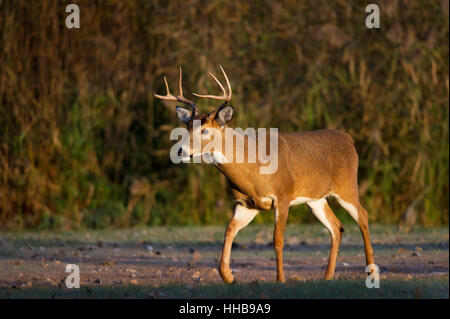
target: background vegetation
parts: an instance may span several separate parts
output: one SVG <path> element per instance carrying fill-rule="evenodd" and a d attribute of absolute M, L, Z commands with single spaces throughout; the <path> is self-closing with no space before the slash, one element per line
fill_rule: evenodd
<path fill-rule="evenodd" d="M 377 1 L 381 9 L 381 29 L 368 29 L 364 26 L 366 1 L 214 1 L 198 0 L 176 1 L 87 1 L 0 1 L 0 227 L 50 229 L 124 227 L 136 225 L 199 224 L 225 223 L 231 214 L 232 206 L 225 179 L 212 167 L 205 165 L 175 165 L 170 162 L 169 151 L 174 142 L 169 140 L 170 130 L 178 125 L 172 102 L 165 104 L 151 97 L 153 91 L 164 92 L 162 74 L 166 74 L 174 89 L 179 65 L 183 66 L 185 93 L 215 90 L 207 78 L 208 71 L 218 72 L 218 63 L 224 66 L 232 83 L 236 127 L 278 127 L 280 131 L 302 131 L 323 128 L 337 128 L 347 131 L 354 137 L 360 157 L 360 194 L 372 221 L 383 223 L 400 223 L 406 211 L 418 217 L 416 223 L 431 225 L 448 224 L 449 96 L 449 1 Z M 77 2 L 81 11 L 81 29 L 65 28 L 65 5 Z M 300 207 L 291 210 L 290 222 L 311 222 L 315 218 Z M 210 101 L 198 100 L 200 108 L 205 111 L 217 106 Z M 272 213 L 258 216 L 257 223 L 272 221 Z"/>

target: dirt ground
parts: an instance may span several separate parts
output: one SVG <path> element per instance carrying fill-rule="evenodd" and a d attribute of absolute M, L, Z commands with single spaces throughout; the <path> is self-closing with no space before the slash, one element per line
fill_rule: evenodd
<path fill-rule="evenodd" d="M 224 226 L 202 227 L 162 227 L 107 231 L 51 232 L 12 232 L 0 233 L 0 288 L 8 292 L 6 297 L 17 290 L 36 290 L 48 288 L 65 289 L 66 264 L 77 264 L 80 269 L 80 285 L 84 287 L 123 287 L 127 286 L 160 287 L 171 284 L 194 285 L 223 283 L 217 270 L 222 246 Z M 372 229 L 372 240 L 375 252 L 375 260 L 380 269 L 380 279 L 405 281 L 419 279 L 429 280 L 447 278 L 449 270 L 449 236 L 447 228 L 419 228 L 407 231 L 391 227 L 374 225 Z M 287 230 L 285 240 L 285 272 L 287 280 L 291 282 L 319 281 L 323 278 L 328 259 L 329 245 L 329 236 L 319 225 L 300 226 L 291 224 Z M 231 264 L 237 283 L 274 282 L 277 276 L 272 241 L 272 227 L 268 225 L 247 226 L 238 236 L 233 247 Z M 366 277 L 364 251 L 361 237 L 356 227 L 347 227 L 342 241 L 335 278 L 359 282 L 363 285 Z M 448 284 L 444 295 L 448 293 Z"/>

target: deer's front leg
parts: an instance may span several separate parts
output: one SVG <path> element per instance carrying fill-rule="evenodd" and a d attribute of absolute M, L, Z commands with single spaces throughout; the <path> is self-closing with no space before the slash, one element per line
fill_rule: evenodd
<path fill-rule="evenodd" d="M 234 278 L 231 271 L 230 264 L 230 258 L 232 243 L 239 230 L 248 225 L 251 221 L 257 214 L 259 210 L 253 209 L 249 209 L 239 204 L 235 208 L 233 216 L 229 222 L 225 233 L 225 237 L 223 249 L 221 258 L 220 267 L 220 274 L 224 282 L 229 284 L 233 282 Z"/>
<path fill-rule="evenodd" d="M 275 251 L 276 255 L 277 267 L 277 282 L 284 283 L 285 279 L 283 267 L 283 252 L 284 236 L 284 232 L 288 216 L 289 210 L 289 202 L 281 202 L 275 205 L 275 225 L 273 241 Z"/>

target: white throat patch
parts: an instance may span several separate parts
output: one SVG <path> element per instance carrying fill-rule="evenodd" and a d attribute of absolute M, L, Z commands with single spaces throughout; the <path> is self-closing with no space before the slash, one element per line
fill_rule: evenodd
<path fill-rule="evenodd" d="M 212 164 L 210 163 L 219 164 L 228 163 L 227 159 L 223 153 L 218 151 L 214 151 L 212 152 L 206 152 L 201 154 L 202 157 L 203 155 L 203 161 L 204 159 L 205 163 Z"/>

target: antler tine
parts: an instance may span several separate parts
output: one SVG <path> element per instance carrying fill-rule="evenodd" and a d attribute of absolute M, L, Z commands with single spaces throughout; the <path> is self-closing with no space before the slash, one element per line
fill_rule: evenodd
<path fill-rule="evenodd" d="M 179 67 L 179 96 L 183 98 L 184 98 L 183 94 L 182 83 L 182 69 L 180 65 Z"/>
<path fill-rule="evenodd" d="M 155 93 L 153 93 L 154 96 L 160 99 L 167 100 L 171 100 L 173 99 L 168 99 L 168 97 L 174 97 L 170 92 L 167 80 L 165 76 L 164 75 L 164 80 L 166 88 L 166 91 L 167 95 L 165 96 L 159 95 Z"/>
<path fill-rule="evenodd" d="M 223 92 L 223 95 L 226 96 L 227 94 L 226 90 L 225 89 L 218 79 L 213 75 L 215 74 L 210 73 L 209 74 L 216 82 L 219 86 Z"/>
<path fill-rule="evenodd" d="M 232 92 L 232 91 L 230 83 L 228 78 L 222 66 L 220 64 L 219 66 L 222 72 L 227 83 L 227 84 L 229 91 L 229 97 L 231 100 Z"/>
<path fill-rule="evenodd" d="M 211 73 L 209 73 L 210 75 L 216 82 L 219 86 L 223 92 L 223 96 L 211 95 L 203 95 L 195 93 L 191 93 L 194 95 L 198 97 L 204 98 L 208 98 L 220 100 L 224 100 L 226 104 L 227 102 L 231 101 L 232 92 L 230 83 L 228 78 L 222 66 L 220 66 L 220 68 L 223 74 L 228 86 L 229 93 L 228 94 L 224 87 L 218 79 Z"/>
<path fill-rule="evenodd" d="M 191 107 L 194 112 L 196 111 L 196 104 L 192 101 L 188 99 L 183 96 L 182 83 L 182 70 L 180 65 L 179 72 L 179 95 L 177 96 L 171 94 L 169 88 L 167 80 L 165 76 L 164 75 L 164 80 L 167 94 L 164 96 L 153 93 L 155 97 L 164 100 L 174 101 L 178 101 L 187 105 Z"/>

